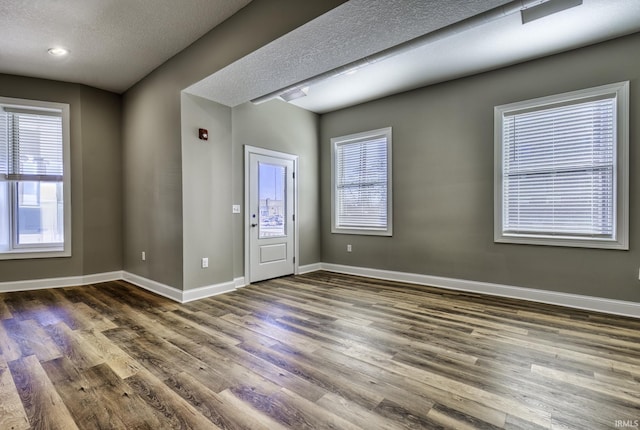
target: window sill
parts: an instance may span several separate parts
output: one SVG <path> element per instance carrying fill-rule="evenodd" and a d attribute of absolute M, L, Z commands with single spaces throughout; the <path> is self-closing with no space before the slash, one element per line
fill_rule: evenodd
<path fill-rule="evenodd" d="M 341 228 L 333 227 L 331 233 L 334 234 L 339 234 L 362 235 L 386 236 L 390 237 L 393 236 L 391 229 L 381 230 L 376 230 L 361 228 L 363 229 L 353 228 Z"/>
<path fill-rule="evenodd" d="M 580 239 L 572 237 L 562 236 L 523 235 L 499 235 L 494 238 L 495 243 L 515 244 L 543 246 L 573 247 L 599 249 L 628 250 L 629 248 L 627 240 L 597 239 Z"/>
<path fill-rule="evenodd" d="M 41 249 L 29 249 L 27 250 L 23 249 L 0 252 L 0 260 L 36 259 L 49 258 L 71 257 L 71 252 L 62 248 L 51 248 L 45 249 L 39 248 Z"/>

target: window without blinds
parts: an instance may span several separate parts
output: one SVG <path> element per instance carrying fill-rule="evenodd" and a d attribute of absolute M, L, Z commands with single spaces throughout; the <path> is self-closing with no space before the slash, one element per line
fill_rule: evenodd
<path fill-rule="evenodd" d="M 390 165 L 391 129 L 384 129 L 365 133 L 332 139 L 333 147 L 333 179 L 334 183 L 333 192 L 333 232 L 360 234 L 374 234 L 391 235 L 390 196 Z"/>
<path fill-rule="evenodd" d="M 512 110 L 506 109 L 501 112 L 501 167 L 500 212 L 501 238 L 512 236 L 576 240 L 617 241 L 618 191 L 618 98 L 617 91 L 609 91 L 575 99 L 562 99 L 540 106 L 521 106 Z"/>

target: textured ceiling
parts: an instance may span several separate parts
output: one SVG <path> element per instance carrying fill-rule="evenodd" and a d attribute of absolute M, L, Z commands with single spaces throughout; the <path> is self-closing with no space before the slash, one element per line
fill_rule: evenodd
<path fill-rule="evenodd" d="M 306 96 L 292 101 L 297 106 L 319 113 L 323 113 L 393 94 L 538 58 L 596 43 L 640 31 L 640 0 L 584 0 L 583 5 L 522 25 L 521 16 L 517 12 L 463 31 L 455 32 L 449 37 L 432 41 L 409 51 L 363 68 L 353 75 L 344 74 L 310 86 Z"/>
<path fill-rule="evenodd" d="M 363 68 L 354 74 L 345 74 L 308 86 L 307 96 L 291 101 L 295 105 L 314 112 L 323 113 L 404 91 L 521 62 L 588 45 L 640 31 L 640 0 L 583 0 L 583 4 L 523 25 L 517 7 L 500 8 L 504 16 L 463 31 L 452 31 L 448 37 L 431 41 L 416 49 Z M 186 90 L 192 93 L 232 107 L 281 89 L 409 40 L 510 2 L 506 1 L 374 0 L 351 0 L 230 65 Z M 535 1 L 512 2 L 510 6 L 536 5 Z"/>
<path fill-rule="evenodd" d="M 346 64 L 382 50 L 507 3 L 510 0 L 468 0 L 464 1 L 436 0 L 352 0 L 345 3 L 217 72 L 210 77 L 191 86 L 187 91 L 232 107 L 310 77 Z"/>
<path fill-rule="evenodd" d="M 80 83 L 117 92 L 123 92 L 158 66 L 248 4 L 252 0 L 191 0 L 187 1 L 167 0 L 0 0 L 0 73 L 37 77 Z M 54 46 L 61 46 L 70 50 L 70 55 L 63 58 L 54 58 L 47 53 L 47 49 Z"/>

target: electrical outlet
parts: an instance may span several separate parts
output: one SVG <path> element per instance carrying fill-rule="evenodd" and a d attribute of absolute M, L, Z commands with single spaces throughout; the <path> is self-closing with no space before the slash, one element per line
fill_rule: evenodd
<path fill-rule="evenodd" d="M 352 252 L 352 246 L 351 244 L 347 244 L 347 252 Z"/>
<path fill-rule="evenodd" d="M 142 261 L 146 261 L 146 253 L 147 252 L 143 251 L 141 253 L 141 259 Z"/>
<path fill-rule="evenodd" d="M 232 213 L 237 214 L 241 213 L 241 206 L 239 205 L 232 205 Z"/>
<path fill-rule="evenodd" d="M 206 258 L 202 258 L 201 263 L 202 268 L 208 268 L 209 263 L 209 259 L 205 257 Z"/>

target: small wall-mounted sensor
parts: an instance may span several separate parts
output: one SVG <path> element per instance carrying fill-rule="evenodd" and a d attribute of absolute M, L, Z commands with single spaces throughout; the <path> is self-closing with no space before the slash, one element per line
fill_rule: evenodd
<path fill-rule="evenodd" d="M 200 128 L 198 132 L 199 139 L 204 140 L 208 140 L 208 130 L 206 129 Z"/>

